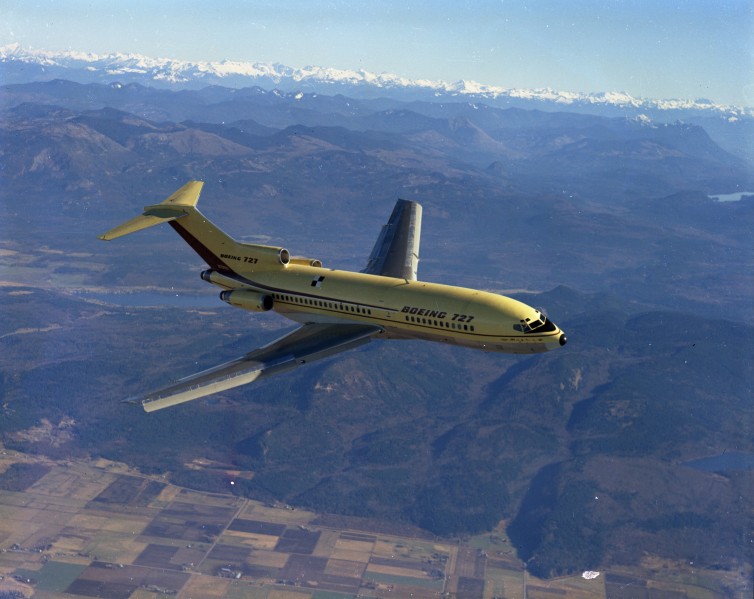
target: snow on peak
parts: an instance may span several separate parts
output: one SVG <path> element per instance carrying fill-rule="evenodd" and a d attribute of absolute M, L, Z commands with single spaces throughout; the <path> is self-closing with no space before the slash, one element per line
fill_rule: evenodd
<path fill-rule="evenodd" d="M 754 115 L 754 110 L 716 104 L 707 99 L 687 100 L 652 100 L 636 98 L 625 92 L 584 93 L 554 90 L 550 88 L 530 89 L 507 88 L 466 80 L 450 83 L 440 80 L 412 79 L 389 73 L 373 73 L 362 69 L 356 70 L 309 66 L 294 68 L 285 65 L 231 60 L 190 62 L 167 58 L 155 58 L 137 54 L 110 53 L 105 55 L 73 51 L 57 52 L 25 48 L 16 43 L 0 47 L 0 64 L 13 61 L 37 64 L 46 68 L 56 67 L 65 71 L 83 70 L 93 75 L 102 74 L 112 77 L 121 77 L 147 84 L 151 81 L 172 84 L 225 84 L 231 87 L 259 84 L 260 80 L 290 87 L 300 85 L 322 88 L 337 85 L 390 90 L 425 91 L 437 96 L 470 96 L 476 99 L 505 99 L 552 103 L 561 105 L 610 106 L 640 110 L 701 110 L 713 112 L 729 118 Z"/>

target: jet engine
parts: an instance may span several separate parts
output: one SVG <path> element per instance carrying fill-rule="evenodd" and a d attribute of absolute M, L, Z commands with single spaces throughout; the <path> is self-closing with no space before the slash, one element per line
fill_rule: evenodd
<path fill-rule="evenodd" d="M 290 263 L 297 265 L 309 266 L 318 268 L 322 268 L 322 263 L 319 259 L 314 259 L 303 257 L 295 256 L 290 258 Z"/>
<path fill-rule="evenodd" d="M 234 277 L 222 274 L 212 269 L 201 271 L 200 277 L 205 281 L 229 289 L 234 289 L 242 286 L 242 283 Z"/>
<path fill-rule="evenodd" d="M 254 271 L 253 265 L 259 264 L 280 265 L 286 266 L 290 263 L 291 259 L 290 253 L 287 249 L 280 247 L 241 243 L 236 246 L 240 249 L 239 255 L 230 254 L 226 256 L 221 253 L 220 258 L 238 261 L 243 268 L 250 267 Z"/>
<path fill-rule="evenodd" d="M 274 300 L 272 296 L 247 289 L 235 289 L 220 292 L 220 299 L 228 304 L 248 310 L 260 312 L 268 311 L 273 308 Z"/>

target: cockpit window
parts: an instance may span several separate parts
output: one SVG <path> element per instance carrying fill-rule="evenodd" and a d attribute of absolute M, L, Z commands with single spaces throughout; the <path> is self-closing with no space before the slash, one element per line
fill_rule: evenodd
<path fill-rule="evenodd" d="M 514 330 L 527 334 L 534 333 L 541 333 L 552 332 L 556 330 L 556 327 L 544 314 L 537 312 L 537 318 L 532 319 L 528 318 L 521 320 L 519 324 L 513 326 Z"/>

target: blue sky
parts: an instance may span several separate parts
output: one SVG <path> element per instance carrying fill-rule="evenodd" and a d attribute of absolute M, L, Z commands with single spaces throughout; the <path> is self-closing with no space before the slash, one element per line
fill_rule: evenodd
<path fill-rule="evenodd" d="M 0 45 L 16 42 L 36 49 L 135 53 L 188 60 L 232 60 L 276 62 L 295 67 L 311 65 L 395 73 L 407 77 L 454 81 L 465 79 L 493 85 L 529 88 L 547 87 L 569 91 L 623 91 L 644 98 L 708 98 L 721 103 L 754 106 L 754 3 L 750 0 L 548 0 L 404 1 L 284 0 L 265 1 L 127 0 L 121 2 L 72 0 L 4 0 L 0 5 Z"/>

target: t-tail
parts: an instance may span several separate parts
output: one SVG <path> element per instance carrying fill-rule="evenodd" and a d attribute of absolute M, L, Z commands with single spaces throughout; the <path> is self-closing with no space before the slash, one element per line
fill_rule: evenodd
<path fill-rule="evenodd" d="M 288 264 L 290 257 L 287 251 L 282 248 L 241 243 L 233 239 L 210 221 L 196 208 L 203 185 L 202 181 L 190 181 L 161 203 L 145 207 L 142 214 L 114 228 L 102 235 L 99 239 L 110 240 L 167 222 L 212 269 L 220 273 L 231 274 L 239 271 L 250 272 L 279 268 Z"/>

